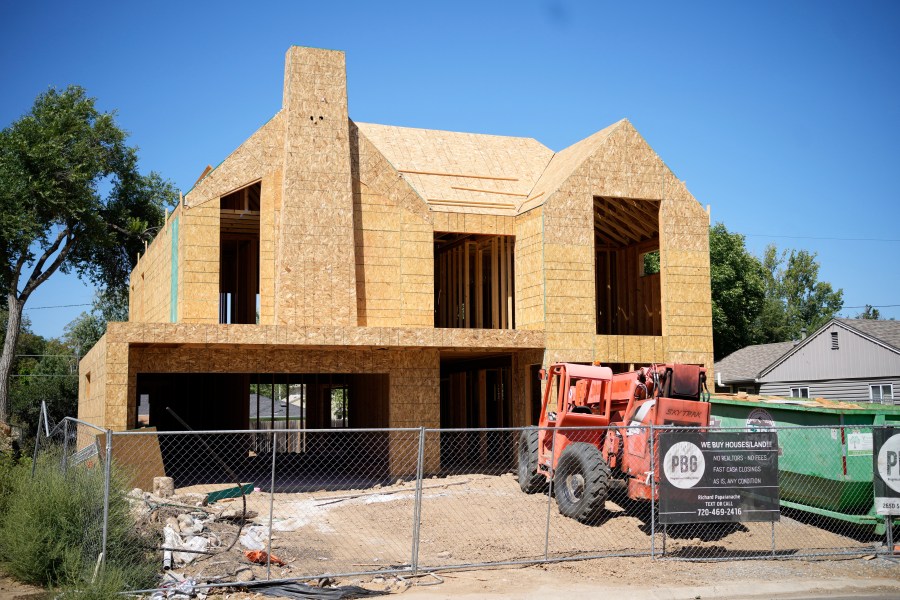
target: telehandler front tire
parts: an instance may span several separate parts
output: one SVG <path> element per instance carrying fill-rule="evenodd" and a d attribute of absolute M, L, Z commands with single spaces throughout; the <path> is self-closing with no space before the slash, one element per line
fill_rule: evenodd
<path fill-rule="evenodd" d="M 538 431 L 534 429 L 524 429 L 520 435 L 517 453 L 518 461 L 517 475 L 521 490 L 529 494 L 537 493 L 547 486 L 547 478 L 538 472 Z"/>
<path fill-rule="evenodd" d="M 590 524 L 604 508 L 609 491 L 610 469 L 595 446 L 587 443 L 579 442 L 568 446 L 560 456 L 554 476 L 554 491 L 560 513 L 583 523 Z"/>

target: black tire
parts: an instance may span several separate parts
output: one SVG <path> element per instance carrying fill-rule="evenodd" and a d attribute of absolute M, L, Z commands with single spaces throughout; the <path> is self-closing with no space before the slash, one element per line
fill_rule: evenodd
<path fill-rule="evenodd" d="M 547 482 L 546 477 L 538 472 L 538 431 L 534 429 L 526 429 L 521 432 L 517 451 L 518 461 L 518 478 L 521 490 L 526 493 L 531 494 L 538 492 L 545 488 Z"/>
<path fill-rule="evenodd" d="M 569 445 L 561 455 L 554 476 L 554 491 L 560 513 L 583 523 L 589 523 L 603 510 L 609 490 L 610 468 L 603 460 L 598 449 L 591 444 L 580 442 Z"/>

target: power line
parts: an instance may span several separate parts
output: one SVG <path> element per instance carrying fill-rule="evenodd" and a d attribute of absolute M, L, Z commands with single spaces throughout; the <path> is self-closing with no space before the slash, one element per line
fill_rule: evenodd
<path fill-rule="evenodd" d="M 22 310 L 37 310 L 46 309 L 65 308 L 74 307 L 91 306 L 90 302 L 89 303 L 81 304 L 57 305 L 48 306 L 32 307 L 26 307 Z"/>
<path fill-rule="evenodd" d="M 893 243 L 900 242 L 900 239 L 874 238 L 855 238 L 833 237 L 801 236 L 785 235 L 763 234 L 743 234 L 744 236 L 749 237 L 779 238 L 792 239 L 818 240 L 825 241 L 852 241 L 857 242 L 861 241 L 870 242 L 891 242 Z"/>
<path fill-rule="evenodd" d="M 900 307 L 900 304 L 879 305 L 875 305 L 869 304 L 870 305 L 852 306 L 845 306 L 840 310 L 849 309 L 857 309 L 869 307 L 874 308 L 889 308 Z"/>

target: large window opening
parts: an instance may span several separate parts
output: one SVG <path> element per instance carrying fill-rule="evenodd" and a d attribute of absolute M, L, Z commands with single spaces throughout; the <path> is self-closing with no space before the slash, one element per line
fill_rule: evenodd
<path fill-rule="evenodd" d="M 435 294 L 435 327 L 463 328 L 514 329 L 514 288 L 514 237 L 435 232 L 434 242 Z"/>
<path fill-rule="evenodd" d="M 597 333 L 601 335 L 645 335 L 658 336 L 662 334 L 661 319 L 659 234 L 659 201 L 594 197 L 595 263 Z"/>
<path fill-rule="evenodd" d="M 321 474 L 325 464 L 331 473 L 347 473 L 357 477 L 381 477 L 387 474 L 389 435 L 368 430 L 389 426 L 389 376 L 385 373 L 350 374 L 346 373 L 139 373 L 136 380 L 137 415 L 131 426 L 148 425 L 162 432 L 185 430 L 180 418 L 192 429 L 203 432 L 237 430 L 243 433 L 212 433 L 195 436 L 165 435 L 158 437 L 164 474 L 175 478 L 177 486 L 214 482 L 224 485 L 235 480 L 220 464 L 225 463 L 246 482 L 269 482 L 273 453 L 279 462 L 278 477 L 295 486 L 309 475 Z M 320 489 L 323 482 L 315 477 L 309 481 Z"/>
<path fill-rule="evenodd" d="M 230 324 L 258 324 L 259 270 L 260 209 L 261 184 L 258 182 L 221 198 L 220 203 L 220 283 L 219 322 Z"/>

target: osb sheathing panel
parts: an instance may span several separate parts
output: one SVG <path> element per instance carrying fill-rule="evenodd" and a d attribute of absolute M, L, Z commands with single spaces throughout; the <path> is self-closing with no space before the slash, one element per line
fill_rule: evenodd
<path fill-rule="evenodd" d="M 138 373 L 290 373 L 294 374 L 361 373 L 386 373 L 389 377 L 389 427 L 440 427 L 439 377 L 439 350 L 400 349 L 306 350 L 301 349 L 243 348 L 183 348 L 130 348 L 131 392 L 128 396 L 128 411 L 135 410 L 136 396 L 134 385 Z"/>
<path fill-rule="evenodd" d="M 219 232 L 220 210 L 219 199 L 225 195 L 262 179 L 261 202 L 278 194 L 269 188 L 277 183 L 276 172 L 281 169 L 284 146 L 284 114 L 280 112 L 258 130 L 194 187 L 185 197 L 185 204 L 179 230 L 179 283 L 178 287 L 179 321 L 190 323 L 218 323 L 219 301 L 220 236 Z M 264 238 L 262 228 L 266 218 L 261 215 L 261 245 Z M 275 292 L 270 291 L 267 297 L 271 299 Z"/>
<path fill-rule="evenodd" d="M 544 256 L 548 361 L 557 359 L 636 363 L 658 360 L 712 364 L 712 338 L 709 282 L 708 215 L 628 122 L 622 121 L 558 154 L 566 159 L 551 163 L 552 173 L 547 173 L 538 185 L 549 188 L 562 178 L 556 191 L 551 192 L 543 207 Z M 593 196 L 660 200 L 661 293 L 663 312 L 663 337 L 657 342 L 638 336 L 597 336 L 595 318 Z"/>
<path fill-rule="evenodd" d="M 427 326 L 433 323 L 433 264 L 431 215 L 424 202 L 351 121 L 350 128 L 350 145 L 353 188 L 357 318 L 360 326 Z"/>
<path fill-rule="evenodd" d="M 106 336 L 100 339 L 82 359 L 79 364 L 78 413 L 78 418 L 87 422 L 99 424 L 104 422 L 106 402 L 105 392 L 106 372 Z M 90 377 L 90 384 L 86 383 Z"/>
<path fill-rule="evenodd" d="M 282 207 L 280 219 L 276 269 L 275 322 L 279 324 L 320 325 L 357 325 L 357 317 L 352 188 L 344 53 L 335 51 L 292 47 L 286 57 L 283 111 L 285 118 L 285 134 Z"/>
<path fill-rule="evenodd" d="M 524 202 L 553 155 L 552 151 L 533 139 L 525 138 L 411 128 L 363 123 L 358 123 L 359 128 L 374 144 L 411 185 L 421 197 L 430 203 L 436 212 L 441 211 L 485 215 L 514 215 L 519 205 Z"/>
<path fill-rule="evenodd" d="M 282 188 L 282 175 L 279 170 L 263 177 L 261 184 L 260 211 L 260 241 L 259 274 L 260 296 L 259 323 L 263 325 L 273 325 L 275 308 L 275 269 L 277 236 L 276 221 L 276 207 L 280 207 Z"/>
<path fill-rule="evenodd" d="M 515 262 L 514 266 L 515 280 L 515 305 L 516 315 L 515 320 L 517 328 L 526 329 L 544 329 L 544 297 L 542 208 L 538 207 L 515 218 Z"/>
<path fill-rule="evenodd" d="M 182 208 L 180 204 L 169 216 L 167 220 L 147 249 L 139 258 L 130 276 L 129 297 L 129 320 L 145 322 L 169 322 L 171 302 L 171 268 L 172 220 L 181 215 Z"/>
<path fill-rule="evenodd" d="M 541 365 L 544 360 L 544 350 L 530 350 L 514 354 L 512 360 L 512 383 L 513 387 L 511 425 L 515 427 L 533 425 L 538 425 L 531 422 L 531 404 L 535 402 L 540 403 L 542 398 L 531 398 L 531 391 L 532 385 L 530 367 L 534 365 Z"/>

